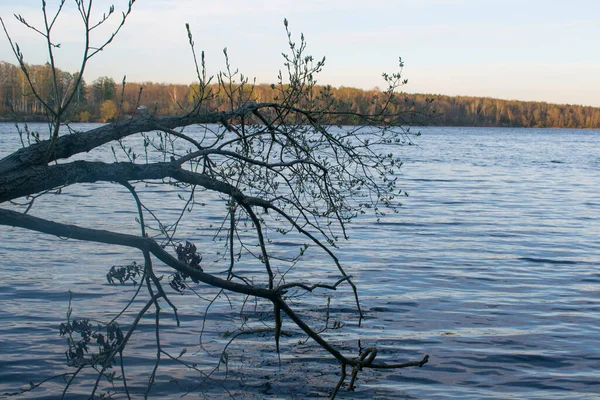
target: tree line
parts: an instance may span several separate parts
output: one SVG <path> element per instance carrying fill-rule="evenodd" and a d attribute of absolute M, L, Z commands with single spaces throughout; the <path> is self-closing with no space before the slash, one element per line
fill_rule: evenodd
<path fill-rule="evenodd" d="M 416 111 L 406 123 L 447 126 L 587 128 L 600 129 L 600 108 L 580 105 L 558 104 L 476 97 L 415 94 L 402 93 L 405 105 Z M 67 119 L 76 122 L 110 122 L 141 113 L 150 113 L 156 116 L 169 116 L 181 114 L 192 109 L 199 94 L 197 84 L 172 84 L 149 82 L 135 83 L 123 81 L 118 83 L 111 77 L 100 77 L 88 85 L 82 78 L 73 105 L 69 110 Z M 39 89 L 38 97 L 32 93 L 26 77 L 21 68 L 6 62 L 0 62 L 0 120 L 41 120 L 45 118 L 44 108 L 38 98 L 47 98 L 51 107 L 54 94 L 51 65 L 28 65 L 29 78 Z M 368 90 L 346 87 L 315 86 L 313 90 L 320 92 L 327 91 L 334 103 L 334 109 L 341 114 L 336 121 L 344 125 L 359 125 L 363 122 L 356 119 L 356 114 L 367 115 L 375 113 L 379 89 Z M 236 95 L 240 98 L 247 97 L 263 102 L 276 102 L 279 91 L 271 84 L 248 84 L 242 87 Z M 219 91 L 219 84 L 207 85 L 212 94 L 210 106 L 213 110 L 219 110 L 228 100 L 228 94 Z M 69 90 L 78 76 L 58 69 L 59 92 Z M 419 115 L 418 110 L 428 110 L 427 115 Z"/>
<path fill-rule="evenodd" d="M 515 100 L 504 100 L 489 98 L 437 95 L 434 104 L 436 113 L 435 124 L 443 126 L 467 126 L 500 127 L 556 128 L 575 128 L 596 129 L 600 128 L 600 108 L 588 106 L 563 104 L 554 104 L 543 102 L 527 102 Z M 419 97 L 422 95 L 413 95 Z"/>

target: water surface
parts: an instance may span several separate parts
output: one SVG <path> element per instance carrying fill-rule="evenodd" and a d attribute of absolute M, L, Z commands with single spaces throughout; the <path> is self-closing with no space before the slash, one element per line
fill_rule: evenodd
<path fill-rule="evenodd" d="M 357 346 L 378 345 L 380 359 L 400 362 L 430 354 L 430 362 L 423 368 L 361 373 L 355 393 L 341 393 L 342 398 L 502 399 L 506 398 L 553 399 L 599 398 L 600 389 L 600 131 L 540 129 L 424 128 L 415 145 L 401 149 L 405 162 L 398 180 L 409 193 L 400 212 L 380 221 L 365 217 L 350 227 L 350 242 L 342 244 L 338 254 L 356 281 L 367 317 L 360 329 L 356 323 L 356 311 L 347 287 L 334 294 L 332 308 L 346 325 L 327 336 L 342 348 L 354 352 Z M 115 315 L 117 305 L 133 293 L 135 287 L 110 287 L 104 277 L 111 265 L 141 261 L 137 252 L 113 246 L 82 243 L 4 227 L 0 229 L 0 393 L 10 392 L 51 375 L 69 371 L 64 362 L 65 340 L 58 335 L 58 327 L 66 318 L 68 291 L 72 290 L 74 315 L 104 320 Z M 337 381 L 337 363 L 285 323 L 293 335 L 284 340 L 280 365 L 270 336 L 238 339 L 230 349 L 230 380 L 202 382 L 198 375 L 167 361 L 159 371 L 154 396 L 177 398 L 189 388 L 210 397 L 263 398 L 299 398 L 325 396 Z M 64 190 L 62 196 L 50 196 L 35 207 L 32 214 L 93 227 L 137 234 L 135 205 L 125 190 L 111 184 L 78 186 Z M 221 298 L 209 310 L 203 342 L 214 358 L 197 346 L 207 302 L 190 294 L 173 296 L 182 314 L 182 327 L 176 328 L 170 311 L 163 312 L 165 346 L 176 355 L 185 346 L 188 360 L 214 366 L 224 342 L 219 332 L 233 328 L 241 307 Z M 156 348 L 150 319 L 136 336 L 137 345 L 126 359 L 132 380 L 138 375 L 136 390 L 143 390 Z M 220 220 L 213 216 L 219 205 L 209 205 L 180 235 L 201 245 L 207 260 L 218 258 L 210 244 Z M 163 218 L 173 217 L 181 207 L 174 191 L 147 190 L 142 197 Z M 335 270 L 321 254 L 315 254 L 296 269 L 297 278 L 308 278 L 318 274 L 335 279 Z M 295 303 L 306 317 L 323 318 L 324 292 L 300 298 Z M 0 123 L 0 157 L 16 147 L 18 138 L 12 125 Z M 61 381 L 54 381 L 22 398 L 54 398 L 62 387 Z M 267 307 L 245 308 L 247 313 L 269 313 Z M 303 243 L 290 239 L 292 246 L 280 246 L 282 254 Z M 202 297 L 209 298 L 216 291 L 201 286 Z M 111 159 L 107 152 L 97 154 L 98 159 Z M 74 393 L 85 393 L 84 388 L 75 386 Z"/>

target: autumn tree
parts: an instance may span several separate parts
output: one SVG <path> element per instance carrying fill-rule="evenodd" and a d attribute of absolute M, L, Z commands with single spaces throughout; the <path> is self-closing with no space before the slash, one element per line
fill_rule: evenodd
<path fill-rule="evenodd" d="M 352 390 L 362 369 L 390 369 L 424 365 L 429 358 L 399 363 L 386 361 L 376 347 L 356 348 L 351 356 L 326 335 L 329 330 L 342 328 L 339 323 L 318 328 L 297 309 L 297 298 L 322 291 L 347 290 L 353 297 L 358 320 L 364 317 L 355 282 L 336 255 L 338 241 L 347 238 L 346 227 L 355 217 L 368 212 L 379 217 L 398 208 L 403 191 L 398 188 L 396 173 L 401 164 L 394 149 L 411 141 L 405 127 L 416 110 L 395 92 L 404 82 L 399 73 L 383 74 L 387 88 L 372 98 L 366 113 L 351 107 L 341 112 L 329 87 L 317 88 L 315 78 L 326 62 L 308 55 L 303 35 L 296 41 L 284 23 L 290 45 L 278 83 L 269 87 L 271 101 L 257 101 L 253 85 L 227 62 L 227 70 L 213 79 L 206 74 L 204 53 L 197 53 L 189 26 L 188 37 L 199 80 L 191 103 L 176 116 L 154 117 L 151 113 L 127 117 L 111 114 L 112 123 L 82 132 L 64 124 L 89 60 L 115 38 L 131 13 L 134 0 L 130 1 L 114 33 L 103 40 L 94 36 L 95 28 L 114 16 L 114 7 L 99 17 L 92 13 L 92 0 L 76 0 L 86 44 L 80 70 L 66 90 L 61 90 L 55 60 L 58 53 L 52 30 L 65 2 L 53 14 L 42 1 L 45 26 L 37 29 L 17 15 L 19 21 L 42 36 L 49 51 L 48 81 L 37 82 L 24 61 L 24 52 L 6 33 L 28 86 L 49 118 L 50 129 L 0 160 L 0 223 L 6 233 L 16 228 L 66 238 L 65 249 L 79 240 L 138 249 L 139 261 L 105 266 L 109 284 L 140 283 L 132 298 L 111 320 L 99 324 L 85 318 L 75 318 L 71 308 L 59 332 L 67 338 L 66 358 L 71 371 L 61 375 L 65 380 L 63 395 L 75 384 L 89 382 L 89 396 L 148 396 L 165 359 L 178 362 L 189 371 L 210 376 L 211 372 L 168 350 L 162 331 L 166 318 L 180 323 L 180 314 L 174 294 L 206 291 L 212 287 L 242 305 L 251 303 L 265 313 L 242 314 L 239 328 L 223 341 L 225 349 L 235 338 L 268 334 L 278 354 L 284 331 L 310 339 L 339 363 L 341 375 L 331 394 L 332 399 L 344 385 Z M 98 185 L 109 184 L 126 190 L 137 210 L 137 230 L 122 233 L 117 217 L 109 230 L 60 222 L 58 215 L 34 216 L 31 212 L 50 194 L 61 196 L 68 187 L 85 184 Z M 143 391 L 126 379 L 129 350 L 136 347 L 141 320 L 148 315 L 154 326 L 154 365 Z M 211 244 L 192 243 L 179 235 L 181 226 L 203 216 L 201 209 L 207 203 L 219 204 L 220 214 L 209 216 L 220 225 Z M 174 219 L 161 218 L 160 208 L 151 209 L 144 200 L 151 191 L 180 197 L 182 206 Z M 295 275 L 296 270 L 311 270 L 311 254 L 328 258 L 329 274 Z M 281 255 L 275 243 L 292 235 L 304 243 L 291 254 Z M 112 151 L 114 162 L 99 161 L 90 151 Z M 205 262 L 202 255 L 220 246 L 214 263 Z M 336 124 L 348 116 L 358 125 L 344 128 Z M 93 83 L 93 94 L 106 86 Z M 186 97 L 174 90 L 172 98 Z M 114 101 L 104 92 L 102 101 Z M 36 390 L 39 381 L 24 390 Z M 120 203 L 111 204 L 117 212 Z"/>

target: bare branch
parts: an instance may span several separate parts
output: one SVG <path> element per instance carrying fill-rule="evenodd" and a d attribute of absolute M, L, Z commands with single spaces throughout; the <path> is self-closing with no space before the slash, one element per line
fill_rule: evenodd
<path fill-rule="evenodd" d="M 309 292 L 311 292 L 318 288 L 322 288 L 332 290 L 336 290 L 339 285 L 344 282 L 350 279 L 352 276 L 346 276 L 341 278 L 332 285 L 319 283 L 309 285 L 305 283 L 297 282 L 292 282 L 278 286 L 278 289 L 281 290 L 292 289 L 290 288 L 298 287 L 303 289 Z"/>
<path fill-rule="evenodd" d="M 363 315 L 355 283 L 335 253 L 340 238 L 347 239 L 346 225 L 361 213 L 370 212 L 379 218 L 388 210 L 397 211 L 396 170 L 402 162 L 388 149 L 406 144 L 405 115 L 394 91 L 405 83 L 398 73 L 383 76 L 389 88 L 372 99 L 369 112 L 361 113 L 352 108 L 335 108 L 340 102 L 331 96 L 330 88 L 317 88 L 315 76 L 322 70 L 325 60 L 306 55 L 306 42 L 303 35 L 296 42 L 285 20 L 289 49 L 277 86 L 272 84 L 273 97 L 260 98 L 255 81 L 237 71 L 224 48 L 225 70 L 217 74 L 216 84 L 209 85 L 203 52 L 198 60 L 190 27 L 185 25 L 199 83 L 190 88 L 189 101 L 180 103 L 175 91 L 171 98 L 186 115 L 157 117 L 144 113 L 121 121 L 121 109 L 125 102 L 124 78 L 117 122 L 79 133 L 67 125 L 68 135 L 61 132 L 66 114 L 81 85 L 88 60 L 107 47 L 121 31 L 132 10 L 135 0 L 130 0 L 114 30 L 94 47 L 93 37 L 115 12 L 114 6 L 100 16 L 92 15 L 93 0 L 76 0 L 85 43 L 78 74 L 63 85 L 55 61 L 53 30 L 66 0 L 59 0 L 57 11 L 50 13 L 42 1 L 43 28 L 36 28 L 17 15 L 19 21 L 45 38 L 53 87 L 48 98 L 42 98 L 19 47 L 0 21 L 33 95 L 40 101 L 49 120 L 49 140 L 40 141 L 39 135 L 21 135 L 22 147 L 0 160 L 0 204 L 9 202 L 26 213 L 0 208 L 0 226 L 16 227 L 69 239 L 137 248 L 144 257 L 143 270 L 137 262 L 124 266 L 114 265 L 106 276 L 111 285 L 143 279 L 129 301 L 112 320 L 119 330 L 119 340 L 99 349 L 100 359 L 90 355 L 77 359 L 81 366 L 65 385 L 63 397 L 84 367 L 92 374 L 91 397 L 102 390 L 104 376 L 111 381 L 115 372 L 106 372 L 119 357 L 125 395 L 131 397 L 123 360 L 128 343 L 142 318 L 152 312 L 156 349 L 144 394 L 148 397 L 166 356 L 209 378 L 198 366 L 169 355 L 161 331 L 163 299 L 172 310 L 179 326 L 179 311 L 166 292 L 172 290 L 181 293 L 187 290 L 206 300 L 199 290 L 206 285 L 219 289 L 205 309 L 204 322 L 210 307 L 223 295 L 231 307 L 241 293 L 240 327 L 224 349 L 239 335 L 255 332 L 258 322 L 273 334 L 278 355 L 284 323 L 298 328 L 340 363 L 342 370 L 332 399 L 345 383 L 348 365 L 352 368 L 349 388 L 353 388 L 359 372 L 364 368 L 387 369 L 425 365 L 429 358 L 403 363 L 376 362 L 377 348 L 359 349 L 357 357 L 346 356 L 322 333 L 342 327 L 337 318 L 331 327 L 328 298 L 324 328 L 314 329 L 295 307 L 297 296 L 304 296 L 318 289 L 337 290 L 348 282 L 355 300 L 359 326 Z M 139 225 L 136 235 L 65 224 L 27 214 L 48 192 L 83 183 L 91 184 L 108 181 L 126 187 L 135 203 Z M 223 206 L 210 236 L 218 246 L 215 263 L 225 264 L 219 273 L 208 273 L 203 268 L 201 247 L 175 236 L 182 221 L 200 206 L 219 203 Z M 173 188 L 181 201 L 168 220 L 140 199 L 145 186 Z M 324 251 L 336 278 L 306 275 L 299 279 L 293 277 L 306 251 Z M 124 336 L 116 323 L 124 320 L 144 292 L 148 298 Z M 303 238 L 299 250 L 279 252 L 276 236 L 288 234 Z M 248 305 L 273 307 L 267 319 L 250 320 L 247 314 Z M 92 150 L 101 152 L 111 148 L 115 163 L 100 162 L 84 154 Z M 154 265 L 157 260 L 172 271 L 167 287 Z M 355 127 L 335 128 L 348 117 L 357 122 Z"/>

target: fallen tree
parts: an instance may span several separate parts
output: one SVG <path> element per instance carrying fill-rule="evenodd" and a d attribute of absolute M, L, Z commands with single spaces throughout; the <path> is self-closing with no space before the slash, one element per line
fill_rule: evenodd
<path fill-rule="evenodd" d="M 344 384 L 353 389 L 358 372 L 364 368 L 391 369 L 425 365 L 429 357 L 400 363 L 379 361 L 376 347 L 360 349 L 358 354 L 346 355 L 324 336 L 328 329 L 338 329 L 340 324 L 317 330 L 294 309 L 293 297 L 303 292 L 332 291 L 347 285 L 352 291 L 359 322 L 363 317 L 357 287 L 335 254 L 339 239 L 347 239 L 346 225 L 359 215 L 370 212 L 379 217 L 400 207 L 399 198 L 406 193 L 396 187 L 396 174 L 401 162 L 393 148 L 411 143 L 408 127 L 412 117 L 423 113 L 396 92 L 405 82 L 399 73 L 383 76 L 388 88 L 372 99 L 374 112 L 367 115 L 337 111 L 339 103 L 325 86 L 317 88 L 315 78 L 325 63 L 307 55 L 304 37 L 295 43 L 285 21 L 290 50 L 277 83 L 272 86 L 277 102 L 259 102 L 253 97 L 252 84 L 229 65 L 226 51 L 227 68 L 213 79 L 207 76 L 203 53 L 197 61 L 192 34 L 188 26 L 188 38 L 196 64 L 198 82 L 194 105 L 176 117 L 154 117 L 151 112 L 119 118 L 117 122 L 82 131 L 75 129 L 63 119 L 79 87 L 76 80 L 66 90 L 59 85 L 59 77 L 54 73 L 49 97 L 42 97 L 35 81 L 29 77 L 21 48 L 13 41 L 2 21 L 8 39 L 27 79 L 31 92 L 43 105 L 49 120 L 47 133 L 34 132 L 23 124 L 19 130 L 22 146 L 0 161 L 0 226 L 20 228 L 65 238 L 134 248 L 140 251 L 140 263 L 112 267 L 106 276 L 110 284 L 140 283 L 132 301 L 110 322 L 95 326 L 85 319 L 71 319 L 71 308 L 60 331 L 68 339 L 67 362 L 75 370 L 67 375 L 63 396 L 76 379 L 87 371 L 98 376 L 90 388 L 91 398 L 102 390 L 101 379 L 119 363 L 122 375 L 117 389 L 113 380 L 104 395 L 119 393 L 131 397 L 123 362 L 143 316 L 154 313 L 157 351 L 145 394 L 150 394 L 162 358 L 181 359 L 162 348 L 160 311 L 167 307 L 179 325 L 178 308 L 169 295 L 208 285 L 227 293 L 236 293 L 270 306 L 269 321 L 261 320 L 261 329 L 244 321 L 234 336 L 271 332 L 277 354 L 285 325 L 294 325 L 340 363 L 341 375 L 330 395 L 333 399 Z M 30 214 L 45 196 L 75 185 L 108 183 L 126 188 L 137 208 L 138 231 L 127 233 L 80 226 Z M 221 203 L 220 228 L 215 236 L 215 246 L 221 246 L 219 264 L 202 264 L 202 250 L 178 235 L 178 226 L 195 215 L 194 209 L 209 201 Z M 93 29 L 111 18 L 114 8 L 94 22 L 91 0 L 75 2 L 85 33 L 85 48 L 80 70 L 75 76 L 82 77 L 89 60 L 113 41 L 132 11 L 132 0 L 113 34 L 99 44 L 93 44 Z M 147 189 L 177 192 L 183 203 L 176 219 L 164 221 L 139 198 Z M 328 257 L 333 273 L 308 281 L 290 280 L 292 270 L 311 267 L 306 255 L 316 248 Z M 17 15 L 19 22 L 41 35 L 47 44 L 52 72 L 57 70 L 54 59 L 58 47 L 51 32 L 65 1 L 53 15 L 43 3 L 44 28 L 36 28 Z M 294 234 L 306 242 L 293 256 L 279 257 L 273 238 Z M 99 149 L 112 152 L 114 162 L 99 161 L 87 155 Z M 350 115 L 359 125 L 338 127 L 339 120 Z M 133 316 L 124 311 L 145 296 L 145 300 Z M 187 368 L 197 371 L 199 367 L 182 362 Z M 24 391 L 36 389 L 39 382 Z"/>

